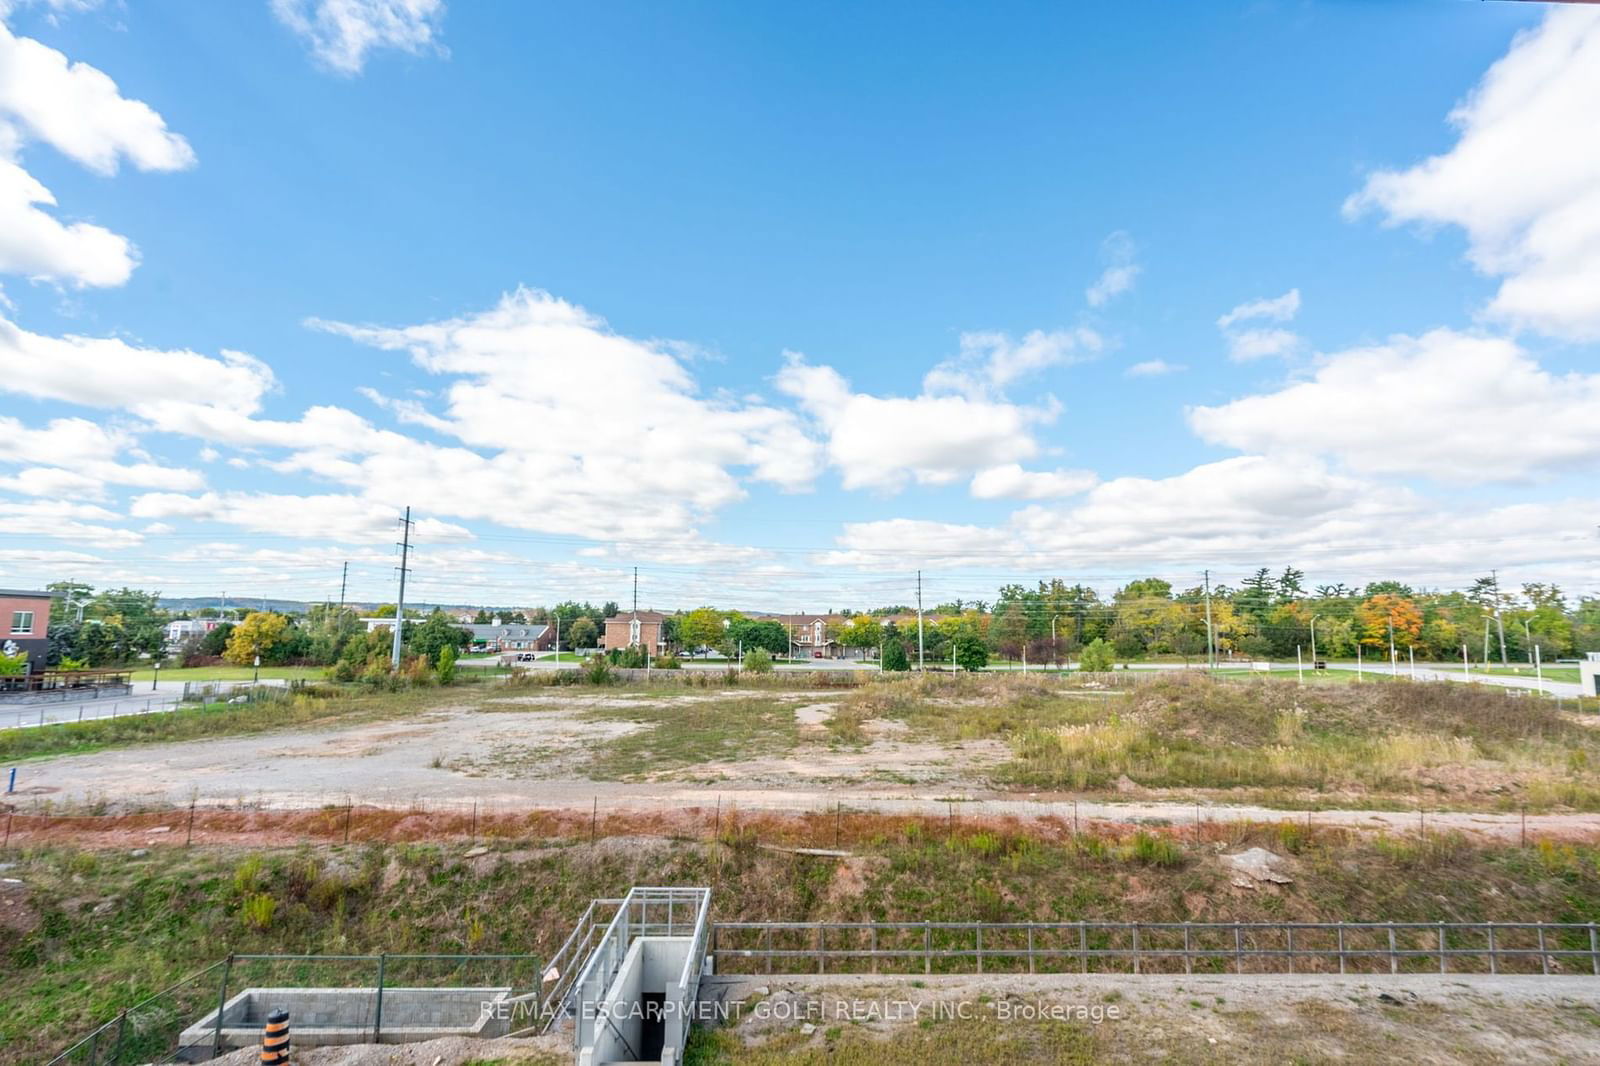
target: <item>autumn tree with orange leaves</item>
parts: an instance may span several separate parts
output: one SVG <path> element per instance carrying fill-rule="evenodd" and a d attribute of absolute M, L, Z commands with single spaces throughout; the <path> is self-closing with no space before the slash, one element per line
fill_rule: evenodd
<path fill-rule="evenodd" d="M 1409 647 L 1415 643 L 1422 630 L 1424 622 L 1422 611 L 1414 601 L 1403 596 L 1387 593 L 1380 593 L 1370 597 L 1359 605 L 1357 613 L 1362 632 L 1360 639 L 1363 646 L 1388 647 L 1390 628 L 1392 624 L 1395 645 Z"/>

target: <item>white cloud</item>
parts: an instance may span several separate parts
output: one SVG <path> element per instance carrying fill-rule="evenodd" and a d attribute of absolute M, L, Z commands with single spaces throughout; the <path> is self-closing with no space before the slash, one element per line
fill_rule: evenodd
<path fill-rule="evenodd" d="M 56 206 L 51 192 L 23 168 L 17 158 L 26 137 L 43 141 L 99 174 L 114 174 L 123 158 L 142 170 L 178 170 L 194 165 L 194 153 L 185 139 L 168 130 L 162 117 L 145 103 L 123 97 L 112 79 L 87 63 L 70 63 L 65 55 L 34 40 L 15 36 L 0 20 L 0 270 L 36 279 L 87 286 L 113 286 L 125 283 L 138 261 L 130 241 L 99 225 L 81 221 L 66 223 L 42 208 Z"/>
<path fill-rule="evenodd" d="M 1337 456 L 1356 469 L 1373 473 L 1427 476 L 1452 483 L 1527 479 L 1600 465 L 1600 374 L 1550 375 L 1510 340 L 1440 329 L 1417 338 L 1398 336 L 1384 344 L 1323 356 L 1313 378 L 1267 394 L 1245 397 L 1217 407 L 1196 407 L 1189 412 L 1190 425 L 1205 441 L 1252 451 L 1312 453 Z"/>
<path fill-rule="evenodd" d="M 384 543 L 397 539 L 400 508 L 382 508 L 367 499 L 351 495 L 279 495 L 263 493 L 231 492 L 190 496 L 166 493 L 150 493 L 135 497 L 129 508 L 130 517 L 154 519 L 189 518 L 236 526 L 253 532 L 278 534 L 289 538 Z M 472 535 L 465 527 L 431 518 L 417 519 L 412 535 L 431 542 L 470 539 Z"/>
<path fill-rule="evenodd" d="M 1259 299 L 1242 303 L 1218 318 L 1217 327 L 1225 330 L 1240 322 L 1263 319 L 1281 322 L 1293 320 L 1301 307 L 1301 296 L 1297 287 L 1278 297 Z"/>
<path fill-rule="evenodd" d="M 1002 331 L 968 331 L 960 335 L 958 356 L 933 368 L 924 378 L 924 390 L 929 394 L 956 393 L 974 398 L 984 398 L 997 394 L 1019 379 L 1047 368 L 1081 362 L 1094 357 L 1105 345 L 1095 330 L 1080 327 L 1053 331 L 1032 330 L 1019 340 Z"/>
<path fill-rule="evenodd" d="M 1141 269 L 1134 261 L 1135 250 L 1131 239 L 1125 231 L 1117 231 L 1108 236 L 1102 244 L 1102 253 L 1108 264 L 1096 281 L 1085 290 L 1085 300 L 1092 308 L 1101 308 L 1114 297 L 1132 289 Z"/>
<path fill-rule="evenodd" d="M 1076 495 L 1090 489 L 1099 481 L 1092 471 L 1063 469 L 1052 471 L 1028 471 L 1013 463 L 986 469 L 975 475 L 970 486 L 971 495 L 981 499 L 1046 499 Z"/>
<path fill-rule="evenodd" d="M 291 461 L 335 479 L 402 486 L 432 475 L 447 484 L 433 510 L 531 528 L 614 537 L 653 537 L 689 531 L 699 520 L 746 495 L 737 472 L 787 491 L 806 490 L 818 471 L 820 452 L 792 412 L 754 402 L 698 395 L 696 381 L 667 344 L 620 336 L 587 310 L 539 291 L 517 290 L 487 312 L 412 327 L 384 328 L 318 322 L 313 325 L 383 349 L 405 351 L 420 368 L 449 378 L 441 412 L 429 412 L 414 401 L 384 401 L 403 418 L 462 441 L 459 449 L 417 443 L 398 435 L 375 441 L 358 468 L 347 467 L 334 451 L 301 450 Z"/>
<path fill-rule="evenodd" d="M 100 174 L 113 175 L 123 157 L 141 170 L 169 171 L 189 168 L 196 160 L 186 139 L 168 130 L 162 117 L 145 103 L 122 97 L 115 82 L 100 70 L 81 62 L 71 63 L 64 54 L 29 38 L 16 37 L 0 22 L 0 112 L 24 131 Z"/>
<path fill-rule="evenodd" d="M 30 466 L 12 480 L 12 489 L 32 495 L 49 495 L 71 487 L 69 495 L 102 495 L 107 484 L 192 491 L 203 486 L 203 478 L 195 471 L 146 462 L 118 463 L 118 455 L 137 446 L 133 435 L 82 419 L 54 419 L 44 428 L 27 426 L 15 419 L 0 416 L 0 462 Z"/>
<path fill-rule="evenodd" d="M 840 471 L 844 488 L 900 489 L 908 478 L 924 484 L 946 484 L 980 470 L 1032 457 L 1040 451 L 1033 437 L 1033 427 L 1056 417 L 1056 405 L 1029 407 L 964 395 L 877 396 L 853 392 L 848 382 L 834 368 L 808 364 L 801 355 L 790 353 L 789 362 L 776 378 L 779 390 L 796 399 L 825 431 L 827 460 Z"/>
<path fill-rule="evenodd" d="M 120 517 L 117 513 L 95 505 L 53 500 L 31 500 L 24 502 L 0 501 L 0 526 L 10 536 L 29 535 L 62 540 L 91 543 L 106 548 L 127 547 L 141 543 L 141 535 L 130 530 L 90 524 L 94 522 L 117 521 Z"/>
<path fill-rule="evenodd" d="M 263 395 L 276 384 L 270 368 L 252 356 L 225 351 L 219 359 L 189 351 L 140 348 L 117 338 L 51 337 L 27 331 L 0 316 L 0 391 L 106 409 L 124 408 L 171 431 L 184 431 L 177 423 L 246 416 L 258 411 Z"/>
<path fill-rule="evenodd" d="M 1297 350 L 1301 344 L 1301 337 L 1292 331 L 1276 328 L 1247 330 L 1231 333 L 1228 337 L 1230 359 L 1241 362 L 1267 357 L 1287 355 Z"/>
<path fill-rule="evenodd" d="M 35 280 L 69 282 L 85 286 L 116 286 L 127 282 L 137 262 L 131 242 L 103 227 L 85 222 L 64 223 L 35 205 L 55 205 L 55 200 L 48 190 L 22 168 L 0 156 L 0 272 L 16 274 Z"/>
<path fill-rule="evenodd" d="M 360 73 L 370 51 L 388 48 L 412 54 L 443 50 L 438 40 L 445 9 L 444 0 L 272 0 L 272 11 L 281 22 L 306 41 L 317 60 L 335 72 L 348 76 Z"/>
<path fill-rule="evenodd" d="M 1264 538 L 1286 544 L 1310 545 L 1325 537 L 1370 535 L 1370 523 L 1382 516 L 1415 511 L 1417 502 L 1405 489 L 1381 489 L 1309 462 L 1296 464 L 1252 455 L 1201 465 L 1168 478 L 1123 477 L 1091 487 L 1080 502 L 1064 507 L 1030 506 L 1014 513 L 1002 527 L 961 527 L 904 520 L 850 524 L 828 561 L 863 564 L 877 551 L 892 548 L 936 566 L 988 564 L 1059 567 L 1076 570 L 1094 567 L 1139 567 L 1207 557 L 1220 561 Z"/>
<path fill-rule="evenodd" d="M 1272 356 L 1286 356 L 1298 350 L 1302 342 L 1297 334 L 1287 329 L 1272 327 L 1233 328 L 1241 323 L 1265 321 L 1288 322 L 1298 314 L 1302 301 L 1297 287 L 1278 297 L 1260 299 L 1240 304 L 1218 318 L 1217 325 L 1228 341 L 1230 360 L 1241 362 Z"/>
<path fill-rule="evenodd" d="M 1481 273 L 1505 279 L 1485 310 L 1493 317 L 1564 338 L 1600 339 L 1600 151 L 1600 10 L 1553 6 L 1539 28 L 1520 34 L 1449 118 L 1460 134 L 1452 149 L 1403 171 L 1378 171 L 1346 202 L 1347 215 L 1373 208 L 1383 211 L 1389 224 L 1460 225 L 1468 236 L 1470 261 Z"/>
<path fill-rule="evenodd" d="M 1488 507 L 1474 500 L 1457 504 L 1331 472 L 1314 460 L 1244 456 L 1199 466 L 1170 478 L 1123 478 L 1098 485 L 1079 503 L 1064 507 L 1028 506 L 995 527 L 902 519 L 846 525 L 835 550 L 818 556 L 819 562 L 877 572 L 892 558 L 897 566 L 915 565 L 957 572 L 964 568 L 1081 575 L 1105 586 L 1124 583 L 1130 575 L 1157 575 L 1186 587 L 1199 585 L 1201 569 L 1211 567 L 1213 581 L 1234 580 L 1262 565 L 1298 565 L 1320 578 L 1364 581 L 1376 574 L 1451 587 L 1479 569 L 1486 551 L 1515 563 L 1531 578 L 1588 586 L 1594 573 L 1593 500 L 1584 498 Z"/>
<path fill-rule="evenodd" d="M 1124 373 L 1130 377 L 1151 377 L 1162 376 L 1181 372 L 1187 369 L 1186 365 L 1170 363 L 1164 360 L 1157 359 L 1136 363 L 1128 367 Z"/>

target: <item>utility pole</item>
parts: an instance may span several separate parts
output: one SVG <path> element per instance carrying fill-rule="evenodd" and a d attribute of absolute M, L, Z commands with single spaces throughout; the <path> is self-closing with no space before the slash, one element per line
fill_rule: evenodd
<path fill-rule="evenodd" d="M 920 568 L 917 572 L 918 654 L 918 666 L 919 672 L 925 670 L 924 647 L 924 631 L 922 597 L 922 576 Z"/>
<path fill-rule="evenodd" d="M 1482 659 L 1485 671 L 1487 672 L 1489 660 L 1488 661 L 1490 636 L 1490 620 L 1486 617 L 1484 629 L 1483 652 Z"/>
<path fill-rule="evenodd" d="M 339 602 L 339 607 L 341 612 L 345 609 L 348 569 L 348 561 L 345 561 L 342 566 L 341 587 Z"/>
<path fill-rule="evenodd" d="M 1498 581 L 1497 570 L 1491 570 L 1495 593 L 1495 605 L 1494 616 L 1497 627 L 1502 668 L 1508 666 L 1507 649 L 1501 607 L 1501 595 Z"/>
<path fill-rule="evenodd" d="M 1311 655 L 1314 671 L 1317 658 L 1316 643 L 1316 632 L 1315 628 L 1316 620 L 1316 616 L 1312 615 L 1310 621 Z"/>
<path fill-rule="evenodd" d="M 1389 645 L 1391 656 L 1391 676 L 1397 675 L 1397 657 L 1394 638 L 1394 630 L 1392 616 L 1388 622 Z"/>
<path fill-rule="evenodd" d="M 1209 581 L 1209 569 L 1204 571 L 1205 618 L 1207 633 L 1208 672 L 1215 672 L 1215 646 L 1212 619 L 1211 596 Z"/>
<path fill-rule="evenodd" d="M 402 550 L 402 560 L 399 568 L 399 580 L 391 656 L 392 668 L 399 669 L 403 639 L 404 605 L 405 582 L 408 569 L 409 535 L 412 521 L 409 517 L 410 509 L 408 504 L 401 520 L 403 539 L 400 543 Z"/>

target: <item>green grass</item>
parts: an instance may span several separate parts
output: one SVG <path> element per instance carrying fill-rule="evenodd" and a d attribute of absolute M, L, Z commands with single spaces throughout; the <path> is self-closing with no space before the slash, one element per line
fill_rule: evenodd
<path fill-rule="evenodd" d="M 1545 680 L 1577 684 L 1581 682 L 1580 668 L 1572 666 L 1561 666 L 1543 665 L 1541 674 Z M 1488 669 L 1487 673 L 1493 676 L 1520 677 L 1531 681 L 1537 677 L 1533 665 L 1503 667 L 1493 666 Z M 1473 673 L 1480 674 L 1485 672 L 1480 668 L 1474 668 Z"/>
<path fill-rule="evenodd" d="M 466 844 L 290 845 L 272 850 L 167 846 L 135 858 L 126 846 L 97 852 L 53 845 L 8 853 L 26 902 L 6 907 L 9 925 L 0 931 L 0 1062 L 37 1062 L 122 1008 L 231 953 L 550 953 L 589 900 L 645 883 L 713 886 L 713 918 L 720 921 L 1330 921 L 1334 920 L 1587 922 L 1600 919 L 1600 849 L 1588 845 L 1484 846 L 1459 837 L 1371 838 L 1269 827 L 1227 826 L 1231 847 L 1261 845 L 1294 857 L 1294 883 L 1275 890 L 1232 892 L 1215 848 L 1157 834 L 1120 837 L 1030 835 L 1008 828 L 932 819 L 846 819 L 852 864 L 755 847 L 777 828 L 724 811 L 724 842 L 629 838 L 597 844 L 523 836 L 513 823 L 493 827 L 486 858 L 465 859 Z M 371 982 L 370 963 L 235 964 L 231 986 Z M 537 979 L 531 965 L 438 962 L 391 966 L 396 982 L 523 983 Z M 915 1044 L 921 1062 L 1037 1061 L 1028 1054 L 983 1054 L 1007 1036 L 1002 1027 L 987 1035 L 949 1032 L 935 1045 Z M 190 986 L 165 1021 L 175 1023 L 204 1014 L 217 995 L 216 976 Z M 703 1062 L 767 1062 L 707 1036 Z M 841 1057 L 798 1061 L 899 1062 L 907 1058 Z M 937 1058 L 947 1046 L 974 1050 L 968 1058 Z M 956 934 L 939 932 L 934 945 L 957 948 Z M 1050 1047 L 1079 1048 L 1065 1033 Z M 846 1029 L 835 1048 L 854 1047 Z M 817 822 L 831 836 L 832 818 Z"/>
<path fill-rule="evenodd" d="M 1127 691 L 1093 693 L 1044 678 L 1001 677 L 913 678 L 873 683 L 848 695 L 829 726 L 842 742 L 863 743 L 865 721 L 881 717 L 905 722 L 915 735 L 946 743 L 991 739 L 1009 744 L 1015 757 L 992 775 L 995 785 L 1029 791 L 1109 792 L 1125 776 L 1144 788 L 1179 792 L 1231 790 L 1230 802 L 1256 797 L 1290 808 L 1337 806 L 1402 809 L 1418 805 L 1457 809 L 1600 810 L 1600 734 L 1565 716 L 1556 703 L 1491 687 L 1449 683 L 1297 684 L 1293 677 L 1212 678 L 1200 673 L 1172 673 L 1143 679 Z"/>
<path fill-rule="evenodd" d="M 248 666 L 207 666 L 203 667 L 164 667 L 158 672 L 148 668 L 135 669 L 131 678 L 136 682 L 153 680 L 159 672 L 159 678 L 164 681 L 250 681 L 256 674 L 255 668 Z M 263 666 L 258 673 L 261 679 L 320 680 L 325 676 L 326 668 L 317 666 Z"/>
<path fill-rule="evenodd" d="M 757 696 L 669 700 L 665 706 L 646 702 L 637 706 L 598 708 L 584 714 L 593 720 L 635 723 L 644 728 L 597 744 L 593 756 L 580 772 L 594 780 L 632 779 L 669 772 L 716 761 L 739 761 L 762 756 L 783 754 L 794 747 L 798 737 L 793 704 Z"/>

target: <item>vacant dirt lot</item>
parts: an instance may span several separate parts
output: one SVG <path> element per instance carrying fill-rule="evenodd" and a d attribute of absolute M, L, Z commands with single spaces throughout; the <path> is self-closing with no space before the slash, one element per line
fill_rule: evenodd
<path fill-rule="evenodd" d="M 890 717 L 856 717 L 852 739 L 841 740 L 834 719 L 847 697 L 815 692 L 657 692 L 562 689 L 527 693 L 490 692 L 401 718 L 268 734 L 141 746 L 29 762 L 19 776 L 19 810 L 58 807 L 120 810 L 187 806 L 297 808 L 363 804 L 387 807 L 491 812 L 542 809 L 660 812 L 717 807 L 756 811 L 822 811 L 839 807 L 892 814 L 957 812 L 965 816 L 1066 817 L 1175 824 L 1292 818 L 1313 823 L 1403 831 L 1432 827 L 1461 829 L 1507 837 L 1528 832 L 1574 837 L 1600 832 L 1600 815 L 1488 813 L 1347 809 L 1287 813 L 1270 805 L 1231 802 L 1225 793 L 1175 803 L 1166 793 L 1131 788 L 1115 801 L 1081 799 L 1069 792 L 999 790 L 989 783 L 992 772 L 1013 757 L 1009 746 L 996 738 L 937 737 Z"/>

